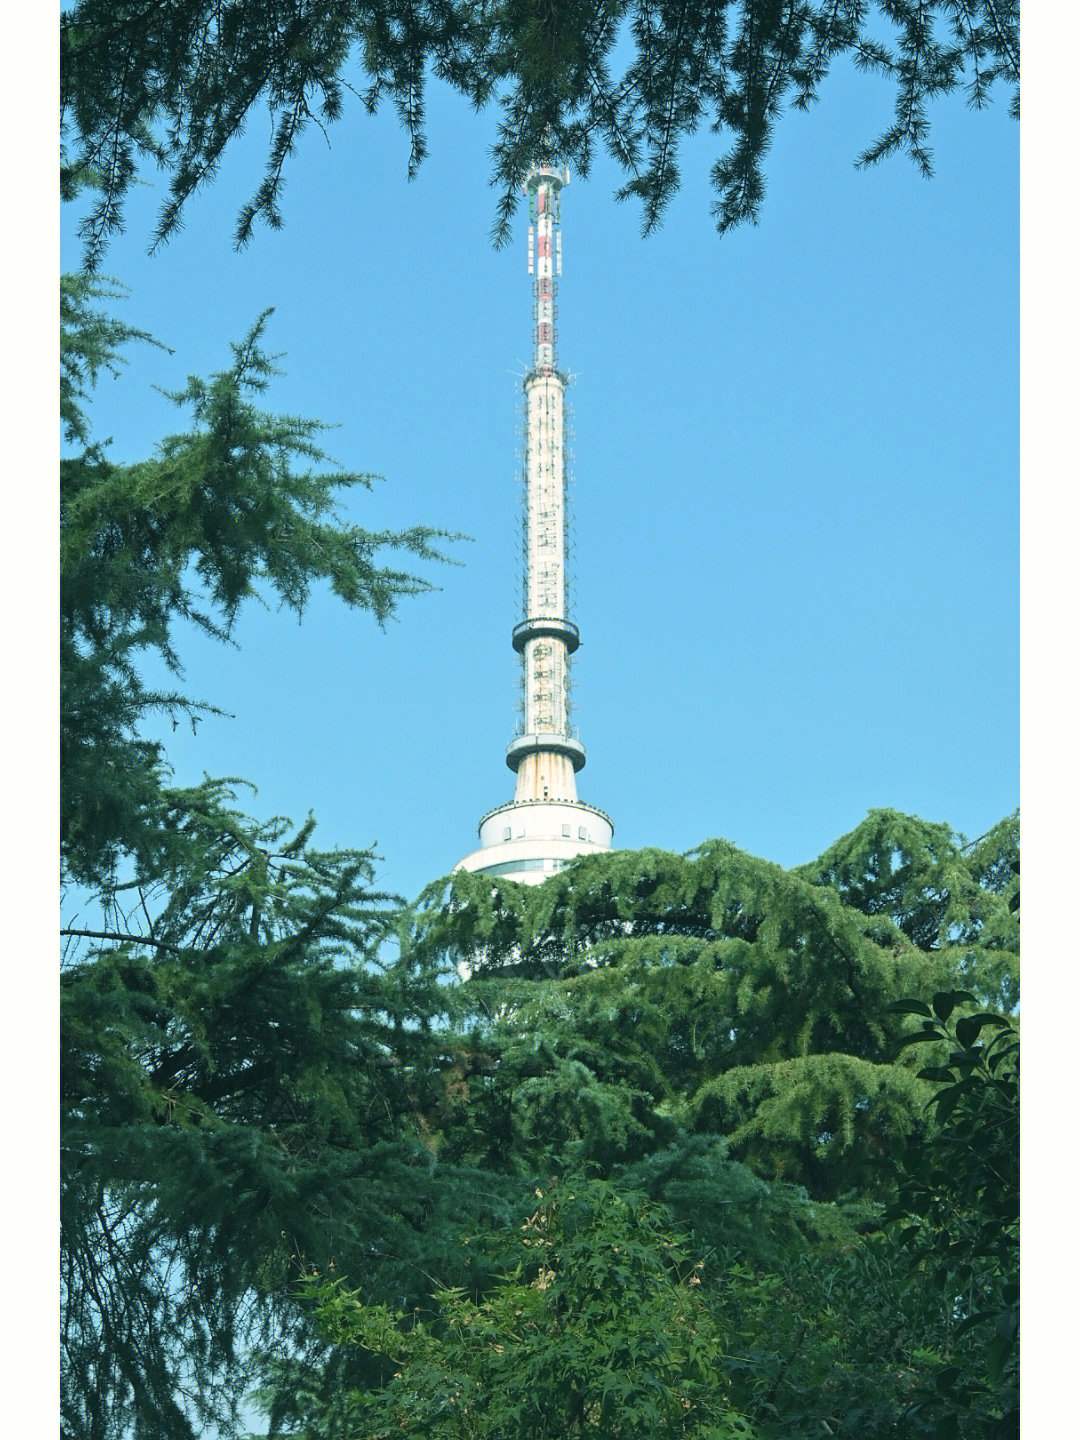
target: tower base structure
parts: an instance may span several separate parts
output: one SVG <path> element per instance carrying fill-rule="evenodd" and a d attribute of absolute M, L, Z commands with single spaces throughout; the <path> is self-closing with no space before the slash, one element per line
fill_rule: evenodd
<path fill-rule="evenodd" d="M 454 869 L 503 877 L 527 884 L 540 884 L 562 869 L 577 856 L 610 850 L 613 833 L 613 821 L 602 811 L 578 800 L 537 800 L 512 801 L 482 816 L 478 829 L 480 848 L 463 858 Z"/>

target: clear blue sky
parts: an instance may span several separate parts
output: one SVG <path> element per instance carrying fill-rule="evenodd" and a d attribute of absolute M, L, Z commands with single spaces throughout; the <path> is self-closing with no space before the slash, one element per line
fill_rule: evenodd
<path fill-rule="evenodd" d="M 560 362 L 574 374 L 574 615 L 584 639 L 574 663 L 576 721 L 589 755 L 579 794 L 613 815 L 616 846 L 686 849 L 714 835 L 786 865 L 809 860 L 875 806 L 893 806 L 977 835 L 1018 804 L 1018 130 L 1003 94 L 981 115 L 950 99 L 932 109 L 935 179 L 926 182 L 903 157 L 862 173 L 851 162 L 888 121 L 889 87 L 839 66 L 815 111 L 779 122 L 759 226 L 718 238 L 708 211 L 716 137 L 700 134 L 682 152 L 683 187 L 656 236 L 641 239 L 639 210 L 611 199 L 619 177 L 603 158 L 564 194 L 564 273 L 560 293 Z M 407 141 L 390 112 L 368 120 L 355 105 L 324 139 L 314 130 L 289 166 L 282 232 L 259 231 L 244 253 L 232 252 L 233 218 L 259 176 L 270 125 L 252 125 L 166 249 L 145 256 L 160 189 L 138 191 L 104 268 L 132 290 L 123 313 L 176 351 L 135 348 L 122 379 L 101 384 L 92 415 L 120 459 L 144 456 L 181 418 L 154 390 L 227 365 L 229 345 L 270 305 L 269 348 L 285 353 L 266 407 L 335 422 L 327 446 L 344 466 L 385 476 L 373 496 L 358 494 L 351 513 L 371 529 L 426 523 L 469 533 L 458 567 L 432 571 L 441 592 L 406 601 L 387 630 L 320 593 L 303 619 L 251 606 L 237 628 L 239 651 L 185 638 L 186 689 L 234 714 L 167 737 L 179 779 L 242 774 L 258 784 L 255 814 L 316 815 L 323 844 L 378 845 L 383 886 L 411 895 L 473 848 L 480 813 L 512 797 L 503 751 L 516 723 L 517 661 L 508 636 L 519 614 L 518 380 L 529 355 L 530 305 L 523 218 L 508 249 L 492 250 L 488 154 L 496 121 L 435 86 L 429 102 L 430 158 L 407 184 Z"/>

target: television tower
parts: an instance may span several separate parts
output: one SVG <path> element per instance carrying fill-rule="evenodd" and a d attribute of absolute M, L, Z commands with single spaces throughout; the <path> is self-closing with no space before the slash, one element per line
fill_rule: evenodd
<path fill-rule="evenodd" d="M 561 192 L 570 179 L 568 169 L 544 164 L 530 168 L 523 187 L 529 203 L 528 269 L 534 280 L 534 360 L 524 379 L 525 425 L 524 601 L 522 621 L 512 631 L 512 644 L 523 660 L 523 701 L 519 732 L 507 747 L 506 762 L 517 778 L 513 800 L 486 813 L 478 824 L 480 846 L 454 868 L 504 877 L 527 883 L 540 883 L 576 856 L 610 849 L 614 826 L 607 814 L 577 799 L 576 776 L 586 762 L 585 748 L 570 729 L 569 663 L 580 642 L 578 627 L 568 619 L 566 572 L 567 550 L 564 395 L 567 379 L 556 362 L 557 278 L 562 272 Z"/>

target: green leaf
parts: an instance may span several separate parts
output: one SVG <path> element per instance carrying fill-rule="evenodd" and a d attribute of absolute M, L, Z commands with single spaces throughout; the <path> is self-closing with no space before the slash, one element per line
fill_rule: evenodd
<path fill-rule="evenodd" d="M 899 1046 L 903 1047 L 908 1045 L 935 1041 L 939 1041 L 945 1038 L 937 1029 L 928 1028 L 921 1031 L 902 1036 L 898 1042 Z"/>
<path fill-rule="evenodd" d="M 939 1395 L 947 1395 L 953 1388 L 961 1373 L 959 1366 L 948 1366 L 937 1374 L 934 1379 L 935 1389 Z"/>
<path fill-rule="evenodd" d="M 1014 1022 L 1006 1016 L 992 1012 L 979 1012 L 978 1014 L 969 1018 L 979 1021 L 983 1027 L 993 1027 L 1011 1029 Z"/>
<path fill-rule="evenodd" d="M 957 1021 L 956 1028 L 956 1036 L 962 1046 L 969 1049 L 975 1044 L 982 1028 L 982 1023 L 978 1017 L 964 1017 Z"/>
<path fill-rule="evenodd" d="M 996 1385 L 1001 1383 L 1005 1368 L 1016 1351 L 1015 1336 L 1011 1333 L 1004 1334 L 998 1333 L 993 1336 L 986 1346 L 986 1353 L 987 1374 L 991 1384 Z"/>
<path fill-rule="evenodd" d="M 939 992 L 933 997 L 932 1006 L 934 1014 L 943 1022 L 947 1022 L 955 1006 L 955 1000 L 951 992 Z"/>
<path fill-rule="evenodd" d="M 929 1103 L 937 1108 L 937 1116 L 939 1123 L 943 1125 L 955 1108 L 965 1093 L 965 1088 L 961 1085 L 955 1085 L 934 1096 Z"/>
<path fill-rule="evenodd" d="M 890 1004 L 887 1008 L 886 1013 L 905 1014 L 912 1014 L 930 1018 L 932 1013 L 930 1007 L 924 1002 L 912 999 L 905 999 Z"/>
<path fill-rule="evenodd" d="M 967 991 L 938 992 L 933 998 L 932 1005 L 934 1013 L 943 1023 L 947 1021 L 958 1004 L 963 1003 L 971 1003 L 975 1002 L 975 996 Z"/>

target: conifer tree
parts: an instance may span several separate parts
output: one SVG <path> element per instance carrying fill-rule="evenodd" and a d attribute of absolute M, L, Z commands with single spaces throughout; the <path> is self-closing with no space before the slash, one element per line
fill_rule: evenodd
<path fill-rule="evenodd" d="M 194 415 L 190 431 L 164 439 L 153 459 L 121 466 L 93 438 L 86 404 L 97 376 L 121 362 L 123 344 L 146 337 L 103 311 L 103 287 L 77 276 L 63 288 L 62 417 L 71 452 L 62 460 L 62 854 L 65 882 L 82 912 L 96 904 L 101 919 L 67 921 L 62 979 L 62 1130 L 63 1432 L 73 1440 L 108 1440 L 133 1433 L 187 1440 L 212 1422 L 227 1434 L 256 1337 L 301 1346 L 290 1266 L 336 1255 L 398 1293 L 417 1283 L 419 1234 L 443 1213 L 468 1211 L 468 1188 L 448 1168 L 433 1177 L 407 1076 L 432 1070 L 423 986 L 379 963 L 378 948 L 392 923 L 391 898 L 373 891 L 370 853 L 317 850 L 308 824 L 256 823 L 237 810 L 235 784 L 177 785 L 162 745 L 144 734 L 150 713 L 197 714 L 188 696 L 147 686 L 141 663 L 154 652 L 180 677 L 174 634 L 181 619 L 226 640 L 243 600 L 265 588 L 299 612 L 313 584 L 328 582 L 345 601 L 384 619 L 402 596 L 428 588 L 428 581 L 378 560 L 384 548 L 428 560 L 437 554 L 435 531 L 375 534 L 343 521 L 335 505 L 339 486 L 369 483 L 366 476 L 319 473 L 318 423 L 263 414 L 253 402 L 274 371 L 260 344 L 266 317 L 234 351 L 233 366 L 206 382 L 194 378 L 173 398 Z"/>
<path fill-rule="evenodd" d="M 889 812 L 877 812 L 812 866 L 789 872 L 714 841 L 684 858 L 652 850 L 583 858 L 539 888 L 462 873 L 428 893 L 412 952 L 441 955 L 448 974 L 466 963 L 471 977 L 445 1002 L 457 1025 L 472 1031 L 477 1052 L 498 1058 L 473 1074 L 468 1108 L 483 1145 L 506 1158 L 520 1145 L 527 1164 L 595 1162 L 608 1173 L 689 1133 L 715 1134 L 762 1176 L 798 1181 L 822 1199 L 891 1183 L 889 1157 L 905 1135 L 924 1132 L 928 1091 L 899 1045 L 903 1022 L 889 1010 L 893 1001 L 970 983 L 984 1004 L 1008 1008 L 1015 994 L 1016 919 L 1008 907 L 1013 875 L 1003 858 L 1016 850 L 1015 824 L 1006 822 L 976 847 L 966 847 L 944 829 Z M 903 926 L 918 897 L 917 944 Z M 885 870 L 885 854 L 895 854 L 894 874 Z M 865 879 L 857 892 L 850 882 L 856 871 Z"/>
<path fill-rule="evenodd" d="M 972 843 L 964 841 L 943 824 L 932 824 L 889 810 L 875 810 L 854 830 L 834 843 L 819 859 L 795 872 L 815 883 L 833 887 L 846 903 L 870 915 L 887 914 L 913 943 L 924 951 L 951 954 L 982 1001 L 1008 1012 L 1017 1005 L 1019 814 L 1009 815 Z"/>
<path fill-rule="evenodd" d="M 235 811 L 223 786 L 208 784 L 176 797 L 171 815 L 183 829 L 189 862 L 177 879 L 143 891 L 152 920 L 142 938 L 104 943 L 67 965 L 62 978 L 64 1383 L 65 1434 L 110 1439 L 126 1431 L 187 1439 L 211 1420 L 227 1434 L 257 1344 L 300 1354 L 313 1337 L 291 1295 L 300 1266 L 343 1267 L 381 1297 L 415 1295 L 439 1253 L 440 1232 L 487 1213 L 478 1177 L 452 1165 L 433 1167 L 412 1076 L 438 1073 L 438 1045 L 425 1035 L 426 997 L 378 962 L 389 923 L 386 897 L 371 890 L 372 856 L 314 849 L 311 822 L 291 834 L 282 822 L 257 827 Z"/>
<path fill-rule="evenodd" d="M 238 216 L 237 243 L 246 242 L 257 219 L 280 226 L 283 169 L 305 129 L 339 121 L 355 85 L 367 112 L 389 100 L 410 137 L 410 176 L 427 153 L 425 89 L 431 75 L 465 95 L 476 107 L 499 106 L 493 182 L 501 192 L 494 233 L 506 239 L 522 175 L 536 155 L 554 147 L 584 176 L 598 145 L 615 158 L 626 178 L 619 195 L 641 201 L 644 229 L 654 228 L 679 184 L 678 150 L 683 137 L 708 124 L 725 145 L 711 170 L 718 230 L 757 218 L 764 193 L 764 162 L 776 123 L 786 108 L 807 109 L 838 56 L 889 78 L 895 90 L 893 118 L 863 152 L 860 163 L 871 164 L 898 150 L 930 173 L 928 102 L 959 90 L 976 109 L 986 105 L 999 81 L 1016 91 L 1019 81 L 1019 21 L 1017 0 L 654 0 L 560 0 L 541 7 L 518 0 L 383 0 L 338 0 L 312 7 L 296 0 L 183 0 L 151 7 L 128 0 L 74 0 L 62 19 L 62 127 L 68 146 L 62 167 L 63 193 L 97 192 L 84 224 L 88 262 L 97 265 L 109 235 L 122 226 L 125 193 L 147 161 L 168 171 L 171 191 L 158 219 L 159 242 L 175 230 L 187 198 L 214 175 L 224 150 L 254 112 L 268 106 L 275 125 L 264 176 Z"/>
<path fill-rule="evenodd" d="M 371 487 L 372 476 L 312 470 L 328 459 L 319 447 L 320 422 L 262 413 L 254 403 L 275 374 L 273 359 L 261 348 L 268 313 L 233 350 L 233 364 L 207 382 L 194 377 L 170 398 L 191 415 L 191 430 L 164 438 L 153 458 L 131 465 L 117 464 L 90 435 L 86 399 L 99 375 L 122 364 L 125 343 L 147 337 L 113 317 L 102 302 L 118 295 L 84 276 L 71 276 L 62 284 L 61 415 L 71 451 L 61 462 L 61 659 L 62 853 L 67 876 L 85 884 L 107 886 L 122 855 L 154 874 L 184 860 L 165 821 L 167 774 L 162 746 L 143 737 L 139 727 L 155 710 L 176 719 L 198 715 L 199 707 L 179 692 L 148 689 L 139 667 L 143 657 L 156 653 L 178 678 L 181 669 L 172 638 L 180 620 L 227 641 L 243 600 L 269 592 L 299 615 L 313 586 L 324 581 L 346 602 L 385 621 L 401 597 L 428 590 L 431 582 L 380 561 L 380 551 L 403 551 L 416 559 L 435 559 L 440 534 L 422 526 L 400 533 L 374 533 L 343 521 L 338 498 L 350 487 Z"/>

